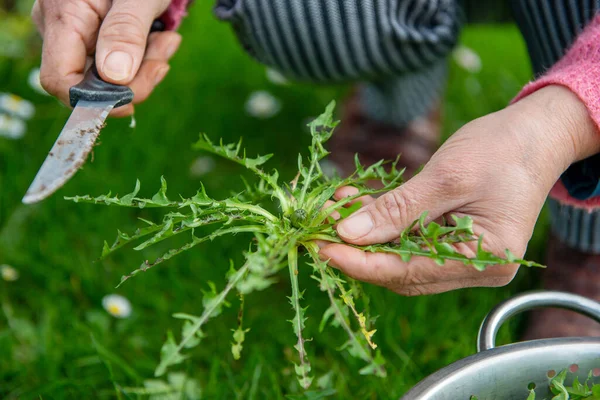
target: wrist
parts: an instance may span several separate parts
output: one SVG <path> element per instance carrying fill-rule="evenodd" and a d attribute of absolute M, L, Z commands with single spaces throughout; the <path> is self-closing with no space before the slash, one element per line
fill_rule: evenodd
<path fill-rule="evenodd" d="M 570 165 L 600 152 L 600 133 L 586 106 L 575 93 L 565 87 L 557 85 L 551 85 L 540 89 L 507 108 L 508 116 L 514 123 L 515 130 L 521 135 L 531 135 L 533 150 L 540 156 L 535 158 L 542 163 L 536 167 L 553 172 L 556 180 Z"/>

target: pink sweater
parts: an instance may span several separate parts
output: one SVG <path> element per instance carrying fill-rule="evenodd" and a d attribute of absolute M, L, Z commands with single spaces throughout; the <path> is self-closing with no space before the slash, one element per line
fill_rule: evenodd
<path fill-rule="evenodd" d="M 600 15 L 597 15 L 589 24 L 563 58 L 558 62 L 543 76 L 527 85 L 523 89 L 513 101 L 513 103 L 548 85 L 561 85 L 569 89 L 579 97 L 586 106 L 591 117 L 598 127 L 600 132 Z M 600 207 L 600 198 L 596 197 L 583 201 L 572 198 L 560 180 L 552 190 L 550 195 L 562 203 L 571 205 L 589 210 Z"/>
<path fill-rule="evenodd" d="M 187 14 L 187 9 L 193 0 L 172 0 L 171 4 L 166 11 L 160 18 L 161 21 L 165 23 L 166 30 L 177 30 L 180 25 L 182 20 Z"/>

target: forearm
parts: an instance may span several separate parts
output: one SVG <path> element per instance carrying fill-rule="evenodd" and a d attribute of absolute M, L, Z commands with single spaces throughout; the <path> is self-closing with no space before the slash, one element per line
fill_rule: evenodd
<path fill-rule="evenodd" d="M 534 127 L 534 131 L 538 136 L 538 144 L 545 154 L 555 153 L 551 159 L 557 168 L 563 171 L 570 165 L 600 152 L 600 132 L 585 103 L 572 91 L 566 87 L 556 84 L 546 86 L 508 107 L 518 109 L 518 118 L 530 120 Z"/>
<path fill-rule="evenodd" d="M 511 143 L 511 154 L 504 154 L 501 158 L 506 165 L 498 165 L 498 168 L 513 168 L 532 177 L 531 183 L 536 186 L 536 192 L 545 197 L 564 171 L 573 163 L 600 151 L 600 134 L 585 105 L 570 90 L 558 85 L 550 85 L 534 92 L 503 110 L 482 118 L 487 121 L 481 126 L 493 126 L 500 127 L 498 133 L 507 143 Z"/>
<path fill-rule="evenodd" d="M 596 127 L 600 126 L 600 96 L 598 88 L 600 84 L 600 30 L 600 17 L 596 15 L 577 39 L 567 53 L 549 70 L 537 80 L 526 86 L 513 102 L 519 102 L 547 86 L 561 86 L 572 92 L 585 107 L 589 117 Z M 560 185 L 561 193 L 559 197 L 562 201 L 567 200 L 571 202 L 583 201 L 597 203 L 596 199 L 600 194 L 600 158 L 597 148 L 585 141 L 580 141 L 582 148 L 577 148 L 577 153 L 572 165 L 562 177 Z M 572 124 L 575 119 L 570 113 L 562 117 Z M 569 199 L 566 194 L 565 185 L 573 199 Z M 568 100 L 575 100 L 571 97 L 563 97 Z"/>

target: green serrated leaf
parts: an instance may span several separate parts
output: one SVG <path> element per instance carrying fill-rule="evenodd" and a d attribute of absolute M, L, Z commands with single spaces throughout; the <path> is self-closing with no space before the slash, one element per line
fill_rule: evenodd
<path fill-rule="evenodd" d="M 163 345 L 161 351 L 161 360 L 158 366 L 155 371 L 155 376 L 158 377 L 164 375 L 168 367 L 178 364 L 182 362 L 187 358 L 181 354 L 173 336 L 172 332 L 169 331 L 167 334 L 167 340 Z"/>
<path fill-rule="evenodd" d="M 139 180 L 140 179 L 136 180 L 136 184 L 133 192 L 127 195 L 126 195 L 121 198 L 121 202 L 122 204 L 127 206 L 131 206 L 135 197 L 136 197 L 139 192 L 141 188 L 141 184 Z"/>
<path fill-rule="evenodd" d="M 340 214 L 343 219 L 347 218 L 351 215 L 357 211 L 362 208 L 362 202 L 357 202 L 346 208 L 342 208 L 338 209 L 339 214 Z"/>
<path fill-rule="evenodd" d="M 165 205 L 170 204 L 170 202 L 166 195 L 167 189 L 167 183 L 164 177 L 161 177 L 161 188 L 152 198 L 152 202 L 158 205 Z"/>
<path fill-rule="evenodd" d="M 375 319 L 369 314 L 369 300 L 357 281 L 342 277 L 320 260 L 315 241 L 342 243 L 335 230 L 331 214 L 337 211 L 345 219 L 360 208 L 359 198 L 393 190 L 402 184 L 404 171 L 398 168 L 398 159 L 391 163 L 382 161 L 364 167 L 356 156 L 356 171 L 350 176 L 343 178 L 324 173 L 322 161 L 330 154 L 324 144 L 333 135 L 337 122 L 333 120 L 334 102 L 322 114 L 309 124 L 312 137 L 307 156 L 298 155 L 298 173 L 281 179 L 277 168 L 266 172 L 262 168 L 272 155 L 248 157 L 241 140 L 235 143 L 213 142 L 203 133 L 194 147 L 234 162 L 253 174 L 255 182 L 244 181 L 241 190 L 225 198 L 211 198 L 202 184 L 193 197 L 170 200 L 167 196 L 167 182 L 162 176 L 160 189 L 151 199 L 138 197 L 141 185 L 138 180 L 133 192 L 120 198 L 109 193 L 98 197 L 80 196 L 69 198 L 74 202 L 126 207 L 166 209 L 161 218 L 154 222 L 142 219 L 143 226 L 132 234 L 119 232 L 113 245 L 105 242 L 102 249 L 102 258 L 139 239 L 135 250 L 144 250 L 183 234 L 190 236 L 186 244 L 170 249 L 154 260 L 143 260 L 139 268 L 122 278 L 121 283 L 202 244 L 223 236 L 240 235 L 235 240 L 247 240 L 240 233 L 251 234 L 244 264 L 238 271 L 231 264 L 222 266 L 227 284 L 219 293 L 213 284 L 204 295 L 202 316 L 175 314 L 182 319 L 182 340 L 177 344 L 170 333 L 161 352 L 161 361 L 155 373 L 162 375 L 172 366 L 185 360 L 182 351 L 199 345 L 206 322 L 220 314 L 230 292 L 235 289 L 242 295 L 269 288 L 279 279 L 278 273 L 284 268 L 288 269 L 291 283 L 292 329 L 296 337 L 294 347 L 297 352 L 295 372 L 302 387 L 307 388 L 313 380 L 307 350 L 306 325 L 318 319 L 308 319 L 310 299 L 304 300 L 298 277 L 303 271 L 298 261 L 298 250 L 307 249 L 312 262 L 313 278 L 329 299 L 329 306 L 320 320 L 319 329 L 340 328 L 348 339 L 340 348 L 367 364 L 359 373 L 385 376 L 384 360 L 375 349 Z M 447 262 L 459 262 L 483 270 L 493 265 L 520 264 L 532 267 L 540 264 L 520 259 L 508 251 L 497 256 L 483 249 L 483 238 L 473 234 L 473 220 L 467 216 L 430 223 L 425 212 L 418 220 L 398 234 L 400 240 L 389 243 L 355 247 L 363 251 L 395 254 L 407 263 L 414 257 L 425 257 L 441 265 Z M 247 330 L 238 315 L 238 323 L 233 332 L 231 351 L 235 359 L 240 358 Z M 329 205 L 336 191 L 345 186 L 355 186 L 356 194 Z M 458 252 L 456 244 L 467 244 L 476 254 L 470 258 Z M 182 376 L 175 375 L 169 382 L 160 381 L 160 385 L 172 386 L 180 383 Z M 561 382 L 557 381 L 553 390 L 560 391 Z M 372 189 L 372 182 L 379 182 L 378 189 Z M 581 390 L 578 385 L 568 390 Z"/>

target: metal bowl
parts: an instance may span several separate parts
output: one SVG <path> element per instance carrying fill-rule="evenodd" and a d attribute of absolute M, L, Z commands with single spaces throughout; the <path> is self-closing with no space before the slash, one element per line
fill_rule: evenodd
<path fill-rule="evenodd" d="M 529 394 L 529 388 L 535 387 L 536 398 L 552 398 L 549 388 L 550 376 L 568 368 L 575 371 L 566 382 L 570 384 L 576 375 L 582 383 L 587 377 L 589 372 L 600 367 L 600 338 L 585 337 L 535 340 L 495 347 L 496 334 L 504 321 L 518 313 L 540 307 L 552 307 L 563 308 L 579 312 L 600 322 L 600 303 L 583 297 L 563 292 L 545 291 L 522 294 L 497 305 L 484 320 L 480 328 L 477 345 L 478 353 L 458 361 L 427 377 L 406 394 L 401 400 L 468 400 L 474 395 L 480 400 L 526 400 Z"/>

